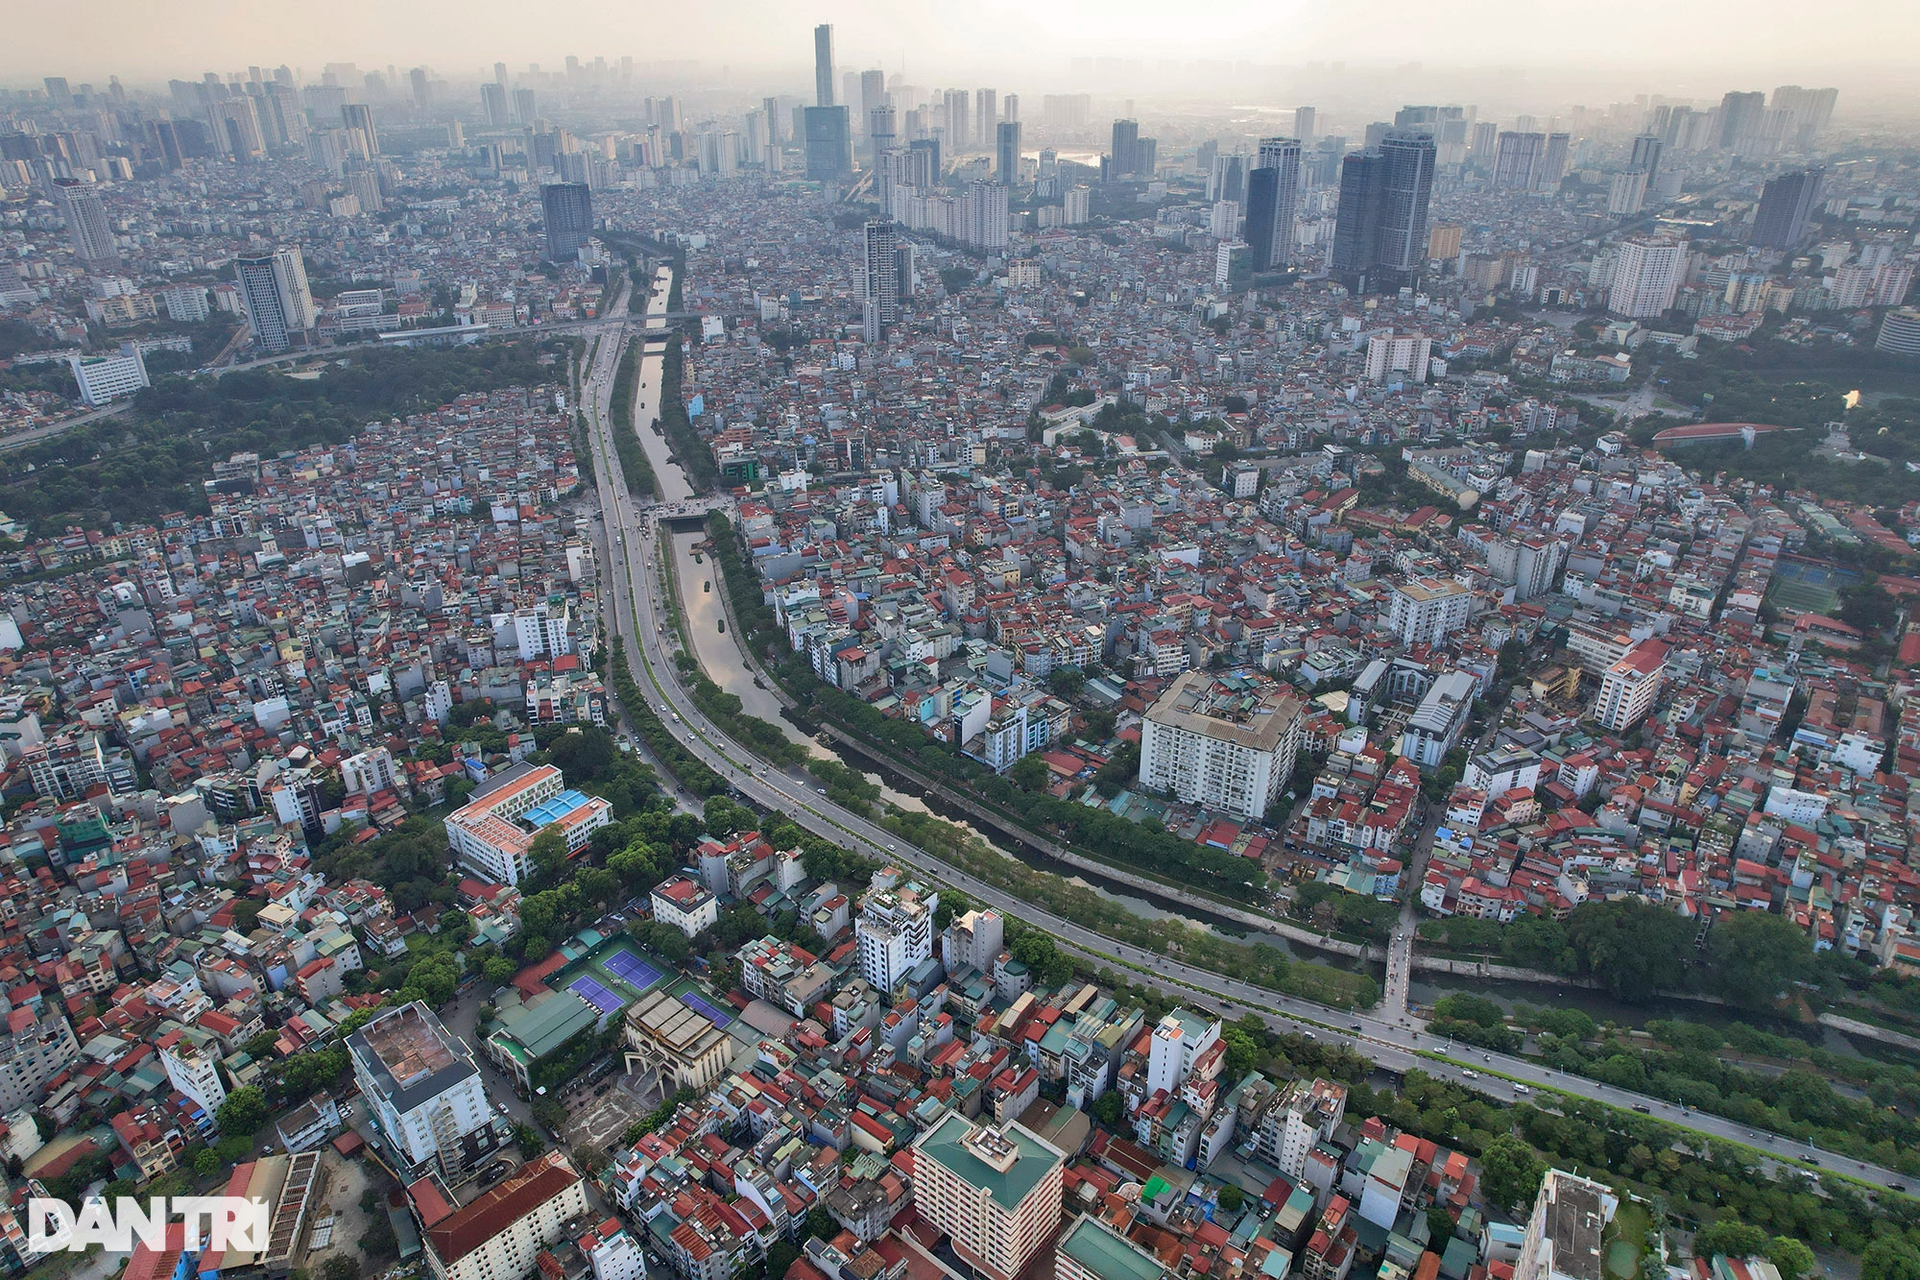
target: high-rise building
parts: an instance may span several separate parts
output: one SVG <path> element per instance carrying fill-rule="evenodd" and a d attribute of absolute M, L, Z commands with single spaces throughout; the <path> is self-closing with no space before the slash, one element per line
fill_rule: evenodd
<path fill-rule="evenodd" d="M 529 88 L 516 88 L 512 95 L 514 122 L 530 127 L 538 117 L 536 90 Z"/>
<path fill-rule="evenodd" d="M 1824 181 L 1824 169 L 1817 167 L 1776 175 L 1764 184 L 1749 239 L 1756 246 L 1791 248 L 1799 246 L 1808 236 L 1810 216 L 1819 205 Z"/>
<path fill-rule="evenodd" d="M 1016 1122 L 1000 1128 L 973 1121 L 956 1112 L 944 1119 L 915 1143 L 913 1150 L 915 1206 L 937 1233 L 946 1236 L 959 1257 L 987 1280 L 1013 1280 L 1056 1235 L 1061 1220 L 1064 1153 Z"/>
<path fill-rule="evenodd" d="M 1759 91 L 1744 92 L 1732 91 L 1724 95 L 1719 111 L 1718 145 L 1722 149 L 1740 152 L 1750 149 L 1759 134 L 1766 109 L 1766 95 Z"/>
<path fill-rule="evenodd" d="M 257 345 L 266 352 L 285 351 L 316 326 L 317 318 L 300 249 L 296 246 L 284 246 L 262 256 L 242 256 L 235 258 L 235 279 L 241 301 Z"/>
<path fill-rule="evenodd" d="M 498 1276 L 531 1274 L 543 1269 L 536 1265 L 542 1254 L 566 1234 L 566 1227 L 589 1213 L 584 1180 L 563 1151 L 550 1151 L 522 1165 L 467 1204 L 455 1208 L 437 1194 L 415 1201 L 426 1227 L 420 1236 L 429 1256 L 429 1272 L 439 1280 L 493 1280 Z M 617 1280 L 605 1270 L 611 1260 L 597 1232 L 593 1237 L 594 1280 Z M 637 1268 L 625 1274 L 643 1277 L 645 1268 L 637 1249 L 630 1254 Z M 608 1239 L 632 1241 L 622 1232 Z"/>
<path fill-rule="evenodd" d="M 1009 242 L 1009 206 L 1007 185 L 998 182 L 977 180 L 969 185 L 964 202 L 964 232 L 960 237 L 969 247 L 988 252 L 1006 248 Z"/>
<path fill-rule="evenodd" d="M 1687 241 L 1661 236 L 1634 236 L 1621 241 L 1614 261 L 1608 308 L 1615 315 L 1628 318 L 1650 318 L 1661 314 L 1672 307 L 1686 270 Z"/>
<path fill-rule="evenodd" d="M 1206 197 L 1210 202 L 1229 201 L 1244 203 L 1246 195 L 1245 188 L 1247 165 L 1247 158 L 1241 154 L 1214 155 L 1211 162 Z"/>
<path fill-rule="evenodd" d="M 1499 132 L 1496 121 L 1486 120 L 1477 122 L 1473 125 L 1467 160 L 1477 169 L 1490 170 L 1497 155 L 1497 139 Z"/>
<path fill-rule="evenodd" d="M 1082 184 L 1078 184 L 1065 191 L 1063 198 L 1063 213 L 1065 224 L 1070 226 L 1083 225 L 1091 219 L 1091 188 Z"/>
<path fill-rule="evenodd" d="M 378 132 L 371 105 L 347 102 L 342 108 L 342 117 L 345 127 L 351 132 L 357 132 L 363 137 L 366 154 L 374 156 L 381 154 L 381 149 Z"/>
<path fill-rule="evenodd" d="M 1920 356 L 1920 308 L 1900 308 L 1887 311 L 1875 343 L 1876 349 L 1904 356 Z"/>
<path fill-rule="evenodd" d="M 861 95 L 859 106 L 862 121 L 870 120 L 874 110 L 889 103 L 886 87 L 886 76 L 884 70 L 876 68 L 862 71 L 859 78 Z"/>
<path fill-rule="evenodd" d="M 816 106 L 827 107 L 835 105 L 833 30 L 832 24 L 819 24 L 814 30 L 814 47 L 816 94 Z"/>
<path fill-rule="evenodd" d="M 562 182 L 542 185 L 541 198 L 547 246 L 547 260 L 558 263 L 572 261 L 589 241 L 594 227 L 590 186 L 583 182 Z"/>
<path fill-rule="evenodd" d="M 1006 94 L 1003 99 L 1003 107 L 1002 118 L 1007 121 L 1017 122 L 1021 120 L 1019 98 L 1019 94 Z"/>
<path fill-rule="evenodd" d="M 892 106 L 883 102 L 868 111 L 867 130 L 871 147 L 870 154 L 870 166 L 876 175 L 876 182 L 881 168 L 881 155 L 895 147 L 897 136 L 896 113 Z M 887 209 L 886 201 L 882 199 L 882 208 Z"/>
<path fill-rule="evenodd" d="M 850 179 L 853 170 L 849 113 L 846 106 L 825 105 L 804 108 L 803 119 L 805 133 L 806 175 L 810 181 L 838 182 Z"/>
<path fill-rule="evenodd" d="M 943 100 L 946 118 L 946 142 L 950 153 L 956 156 L 968 150 L 972 142 L 970 96 L 967 90 L 952 89 L 945 92 Z"/>
<path fill-rule="evenodd" d="M 892 221 L 867 221 L 863 234 L 863 264 L 860 284 L 863 308 L 863 336 L 867 342 L 879 342 L 899 320 L 901 307 L 900 270 L 898 260 L 899 243 Z"/>
<path fill-rule="evenodd" d="M 1184 802 L 1257 820 L 1264 815 L 1292 773 L 1299 742 L 1303 704 L 1275 682 L 1237 677 L 1231 686 L 1207 671 L 1185 671 L 1148 710 L 1142 732 L 1139 781 L 1148 788 L 1176 795 Z"/>
<path fill-rule="evenodd" d="M 253 98 L 244 94 L 221 99 L 209 105 L 207 113 L 208 123 L 214 134 L 214 144 L 218 151 L 242 164 L 265 157 L 266 141 Z"/>
<path fill-rule="evenodd" d="M 1292 265 L 1295 225 L 1301 166 L 1301 142 L 1294 138 L 1270 137 L 1259 140 L 1256 163 L 1247 180 L 1246 239 L 1252 250 L 1252 267 L 1255 272 L 1286 270 Z"/>
<path fill-rule="evenodd" d="M 70 179 L 58 179 L 53 183 L 56 202 L 66 226 L 75 256 L 90 270 L 104 269 L 117 264 L 119 260 L 111 228 L 94 183 Z"/>
<path fill-rule="evenodd" d="M 1772 108 L 1790 113 L 1794 141 L 1801 147 L 1810 146 L 1826 128 L 1829 123 L 1837 101 L 1837 88 L 1805 89 L 1796 85 L 1778 86 L 1773 92 L 1770 104 Z"/>
<path fill-rule="evenodd" d="M 1532 190 L 1536 187 L 1544 158 L 1546 140 L 1543 134 L 1507 131 L 1499 134 L 1494 156 L 1492 186 L 1497 189 L 1512 190 Z"/>
<path fill-rule="evenodd" d="M 504 128 L 512 123 L 507 88 L 498 82 L 483 82 L 480 87 L 480 95 L 483 114 L 487 125 L 492 128 Z"/>
<path fill-rule="evenodd" d="M 1639 168 L 1630 168 L 1613 174 L 1610 185 L 1608 211 L 1611 216 L 1628 217 L 1638 214 L 1644 206 L 1648 185 L 1648 172 Z"/>
<path fill-rule="evenodd" d="M 884 997 L 891 998 L 893 991 L 915 967 L 932 957 L 933 918 L 938 906 L 938 893 L 913 882 L 896 886 L 887 872 L 876 876 L 876 886 L 863 896 L 855 923 L 857 957 L 861 976 Z"/>
<path fill-rule="evenodd" d="M 1388 626 L 1404 645 L 1441 644 L 1452 634 L 1465 628 L 1471 612 L 1472 592 L 1465 584 L 1451 578 L 1417 578 L 1392 585 Z"/>
<path fill-rule="evenodd" d="M 210 1116 L 216 1113 L 228 1095 L 216 1066 L 222 1052 L 218 1043 L 198 1029 L 177 1028 L 164 1033 L 155 1043 L 163 1069 L 173 1087 L 196 1103 Z"/>
<path fill-rule="evenodd" d="M 449 1184 L 461 1183 L 503 1145 L 505 1125 L 497 1122 L 469 1047 L 451 1033 L 424 1003 L 418 1001 L 381 1012 L 345 1041 L 370 1119 L 377 1122 L 378 1142 L 405 1182 L 436 1172 Z"/>
<path fill-rule="evenodd" d="M 1354 293 L 1370 293 L 1412 286 L 1426 262 L 1428 212 L 1437 150 L 1432 134 L 1425 131 L 1388 130 L 1377 147 L 1346 155 L 1342 163 L 1331 268 L 1336 277 Z"/>
<path fill-rule="evenodd" d="M 998 98 L 996 90 L 989 88 L 975 90 L 974 99 L 976 113 L 974 135 L 983 146 L 989 138 L 995 137 L 995 126 L 999 123 Z"/>
<path fill-rule="evenodd" d="M 1540 172 L 1535 183 L 1535 190 L 1551 192 L 1558 190 L 1567 170 L 1570 156 L 1570 135 L 1562 131 L 1547 134 Z"/>
<path fill-rule="evenodd" d="M 1610 732 L 1621 733 L 1635 725 L 1651 711 L 1665 675 L 1667 644 L 1659 639 L 1646 639 L 1638 642 L 1621 658 L 1609 666 L 1603 676 L 1601 689 L 1594 705 L 1593 718 Z"/>
<path fill-rule="evenodd" d="M 998 122 L 995 127 L 996 137 L 996 181 L 1010 188 L 1018 184 L 1020 175 L 1020 149 L 1021 125 L 1018 120 Z"/>
<path fill-rule="evenodd" d="M 1316 131 L 1317 113 L 1315 108 L 1308 106 L 1295 108 L 1294 115 L 1294 135 L 1300 142 L 1303 147 L 1311 145 Z"/>
<path fill-rule="evenodd" d="M 1606 1230 L 1617 1209 L 1618 1199 L 1607 1186 L 1554 1168 L 1544 1173 L 1513 1269 L 1514 1280 L 1589 1280 L 1602 1275 Z"/>
<path fill-rule="evenodd" d="M 409 75 L 410 90 L 416 106 L 425 108 L 431 105 L 431 83 L 428 70 L 424 67 L 417 67 L 410 70 Z"/>
<path fill-rule="evenodd" d="M 98 406 L 148 387 L 150 383 L 140 351 L 136 345 L 128 343 L 119 354 L 84 356 L 75 353 L 69 359 L 83 403 L 89 406 Z"/>
<path fill-rule="evenodd" d="M 1139 131 L 1137 121 L 1130 119 L 1116 119 L 1112 125 L 1108 175 L 1110 180 L 1123 180 L 1133 176 L 1136 172 Z"/>

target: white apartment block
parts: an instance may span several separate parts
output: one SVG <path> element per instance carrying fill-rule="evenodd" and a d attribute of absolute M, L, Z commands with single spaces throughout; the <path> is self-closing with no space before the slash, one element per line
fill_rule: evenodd
<path fill-rule="evenodd" d="M 855 928 L 860 975 L 881 994 L 889 996 L 914 968 L 932 956 L 933 916 L 938 904 L 938 894 L 913 883 L 895 887 L 885 872 L 875 877 L 876 885 L 862 900 Z"/>
<path fill-rule="evenodd" d="M 1615 315 L 1630 318 L 1652 318 L 1672 308 L 1679 288 L 1685 277 L 1688 254 L 1687 242 L 1666 237 L 1630 237 L 1620 243 L 1615 260 L 1608 309 Z"/>
<path fill-rule="evenodd" d="M 429 1267 L 437 1280 L 513 1280 L 535 1272 L 537 1255 L 567 1234 L 566 1228 L 588 1213 L 584 1180 L 562 1151 L 548 1151 L 460 1209 L 451 1209 L 437 1192 L 415 1195 L 416 1212 L 422 1219 Z"/>
<path fill-rule="evenodd" d="M 137 347 L 130 345 L 124 353 L 85 357 L 76 355 L 69 359 L 82 400 L 87 406 L 98 406 L 135 393 L 151 385 L 142 357 Z"/>
<path fill-rule="evenodd" d="M 1187 671 L 1149 708 L 1143 727 L 1139 779 L 1152 790 L 1175 794 L 1181 801 L 1251 819 L 1263 816 L 1291 775 L 1299 743 L 1302 703 L 1272 682 L 1256 676 Z"/>
<path fill-rule="evenodd" d="M 683 875 L 675 875 L 655 886 L 650 896 L 655 921 L 674 927 L 690 938 L 715 924 L 718 917 L 717 898 L 701 884 Z"/>
<path fill-rule="evenodd" d="M 1599 1280 L 1603 1272 L 1603 1235 L 1617 1208 L 1619 1200 L 1606 1185 L 1555 1169 L 1548 1169 L 1537 1194 L 1513 1271 L 1514 1280 Z"/>
<path fill-rule="evenodd" d="M 181 1093 L 195 1102 L 211 1117 L 224 1102 L 227 1092 L 217 1069 L 218 1047 L 209 1036 L 197 1036 L 181 1028 L 165 1033 L 156 1044 L 163 1067 L 171 1084 Z"/>
<path fill-rule="evenodd" d="M 436 1171 L 449 1184 L 461 1181 L 468 1170 L 477 1170 L 504 1142 L 472 1054 L 422 1002 L 416 1002 L 381 1013 L 346 1042 L 371 1119 L 377 1120 L 383 1152 L 407 1181 Z"/>
<path fill-rule="evenodd" d="M 1623 732 L 1641 720 L 1652 710 L 1664 679 L 1667 645 L 1660 640 L 1649 639 L 1638 642 L 1622 657 L 1607 668 L 1594 709 L 1594 719 L 1611 732 Z"/>
<path fill-rule="evenodd" d="M 951 1114 L 919 1139 L 914 1148 L 914 1198 L 921 1215 L 949 1240 L 958 1255 L 989 1280 L 1013 1280 L 1033 1256 L 1055 1237 L 1062 1215 L 1062 1174 L 1065 1158 L 1061 1152 L 1016 1122 L 1001 1128 L 977 1124 L 957 1113 Z"/>
<path fill-rule="evenodd" d="M 1472 596 L 1467 585 L 1452 579 L 1438 578 L 1419 578 L 1392 585 L 1388 626 L 1404 645 L 1441 644 L 1449 636 L 1465 628 L 1470 620 Z"/>
<path fill-rule="evenodd" d="M 1418 334 L 1374 334 L 1367 341 L 1367 378 L 1374 382 L 1386 382 L 1391 373 L 1400 372 L 1409 374 L 1414 382 L 1425 382 L 1431 355 L 1431 338 Z"/>
<path fill-rule="evenodd" d="M 607 801 L 565 788 L 561 771 L 549 765 L 531 766 L 522 764 L 488 779 L 463 807 L 444 819 L 449 842 L 460 862 L 497 883 L 517 885 L 531 873 L 530 847 L 534 836 L 549 825 L 557 825 L 564 836 L 569 857 L 585 846 L 593 832 L 611 822 L 611 806 Z"/>
<path fill-rule="evenodd" d="M 67 1019 L 58 1012 L 50 1012 L 40 1021 L 0 1038 L 0 1112 L 9 1113 L 22 1109 L 35 1109 L 45 1096 L 47 1084 L 56 1075 L 74 1065 L 78 1057 L 78 1045 Z"/>

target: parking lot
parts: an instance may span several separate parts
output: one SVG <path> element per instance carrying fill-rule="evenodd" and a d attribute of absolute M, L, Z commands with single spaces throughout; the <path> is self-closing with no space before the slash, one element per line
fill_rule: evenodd
<path fill-rule="evenodd" d="M 583 1084 L 581 1088 L 564 1092 L 561 1099 L 568 1107 L 569 1117 L 560 1134 L 568 1148 L 574 1150 L 589 1148 L 610 1152 L 618 1148 L 625 1132 L 632 1124 L 650 1114 L 667 1097 L 657 1072 L 649 1071 L 624 1074 L 617 1070 Z"/>

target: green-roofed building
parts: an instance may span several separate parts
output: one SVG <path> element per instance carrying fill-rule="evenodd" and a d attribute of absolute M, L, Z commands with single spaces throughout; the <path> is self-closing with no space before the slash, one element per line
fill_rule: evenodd
<path fill-rule="evenodd" d="M 488 1057 L 503 1071 L 516 1079 L 524 1092 L 532 1092 L 530 1073 L 535 1064 L 554 1053 L 580 1033 L 594 1027 L 600 1016 L 597 1008 L 573 991 L 564 990 L 552 993 L 536 1003 L 523 1003 L 502 1011 L 497 1029 L 485 1041 Z"/>
<path fill-rule="evenodd" d="M 923 1217 L 946 1236 L 961 1259 L 992 1280 L 1014 1280 L 1029 1260 L 1054 1238 L 1062 1213 L 1063 1153 L 1018 1123 L 998 1127 L 976 1123 L 959 1114 L 950 1114 L 914 1145 L 915 1201 Z"/>
<path fill-rule="evenodd" d="M 1056 1253 L 1056 1280 L 1160 1280 L 1165 1271 L 1155 1258 L 1094 1217 L 1081 1216 L 1061 1236 Z"/>

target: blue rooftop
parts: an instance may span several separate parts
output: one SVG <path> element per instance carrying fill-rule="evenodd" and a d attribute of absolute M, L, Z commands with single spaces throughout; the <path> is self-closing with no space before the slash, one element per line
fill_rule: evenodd
<path fill-rule="evenodd" d="M 589 798 L 579 791 L 570 789 L 526 812 L 523 820 L 536 831 L 549 824 L 563 819 L 576 810 L 588 803 Z"/>

